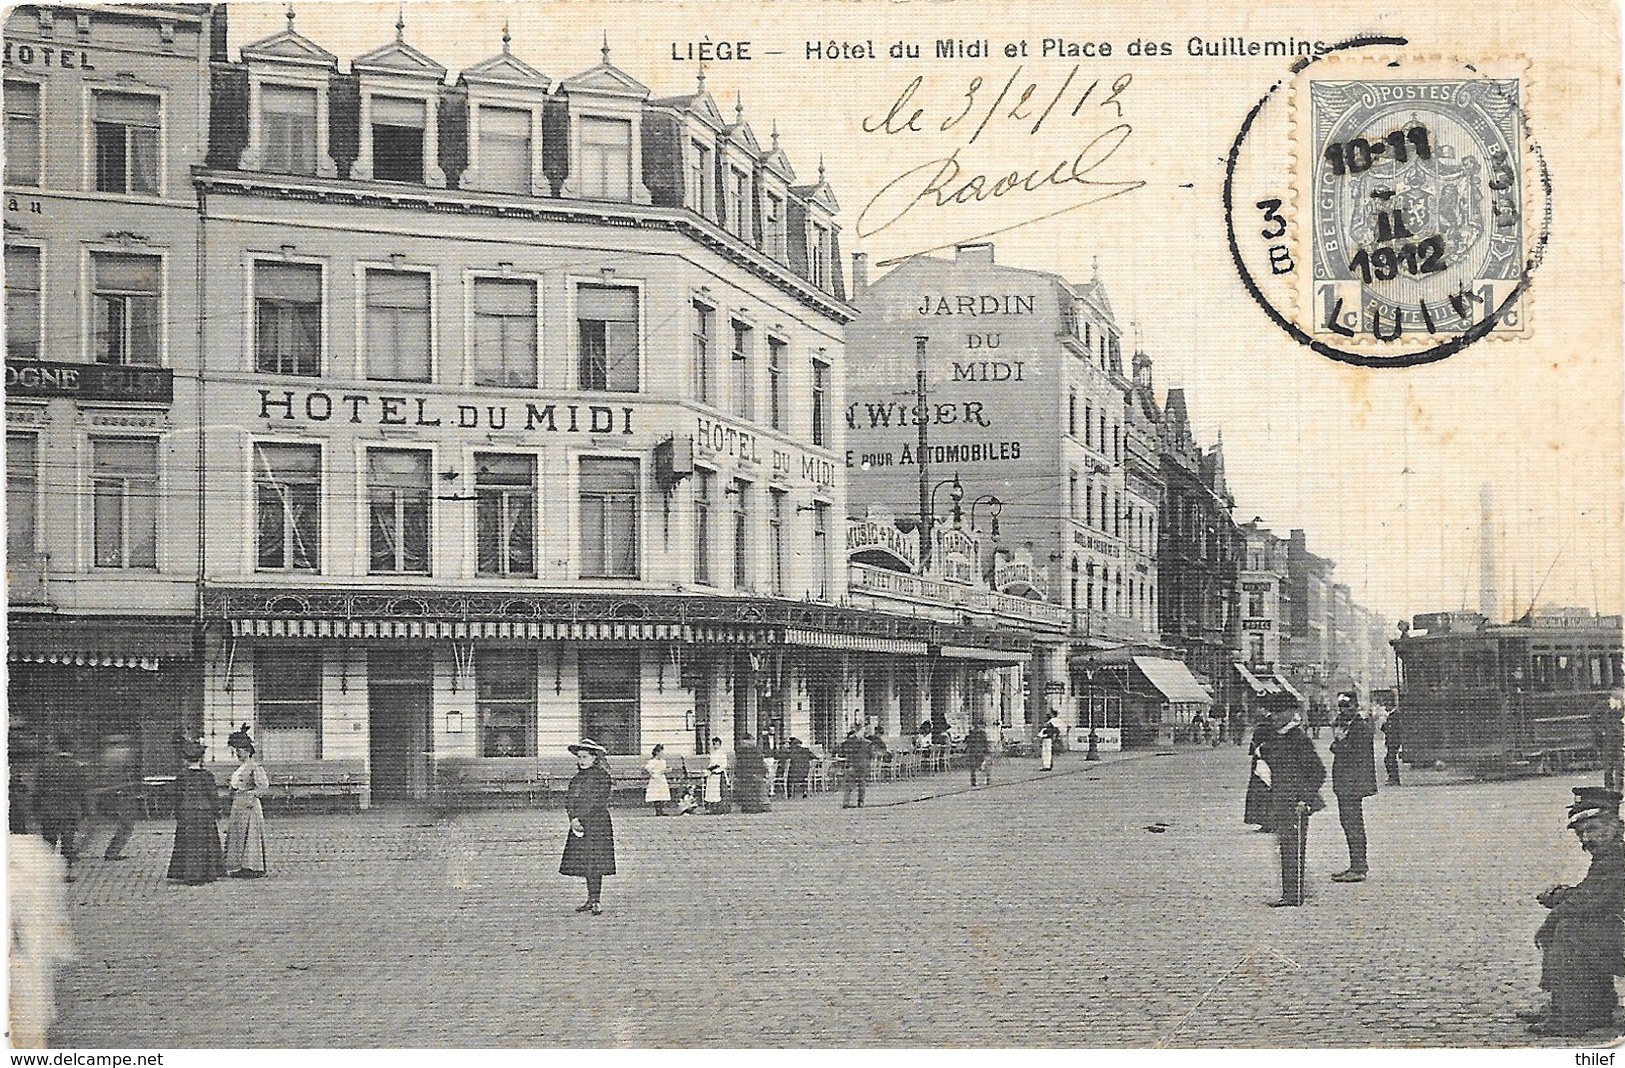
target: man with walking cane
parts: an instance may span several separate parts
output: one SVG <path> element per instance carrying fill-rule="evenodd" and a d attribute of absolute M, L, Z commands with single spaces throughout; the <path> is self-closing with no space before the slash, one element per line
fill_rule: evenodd
<path fill-rule="evenodd" d="M 1270 794 L 1270 824 L 1277 836 L 1281 867 L 1281 898 L 1270 903 L 1272 907 L 1302 906 L 1304 899 L 1304 874 L 1308 820 L 1310 815 L 1325 805 L 1318 792 L 1326 777 L 1325 765 L 1302 727 L 1298 709 L 1293 705 L 1272 711 L 1259 754 L 1269 776 Z"/>

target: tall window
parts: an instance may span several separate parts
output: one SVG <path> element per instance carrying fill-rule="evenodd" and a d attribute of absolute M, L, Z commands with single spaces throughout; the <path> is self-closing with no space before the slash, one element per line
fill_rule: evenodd
<path fill-rule="evenodd" d="M 156 568 L 158 488 L 157 442 L 147 439 L 92 438 L 93 546 L 93 565 L 100 568 Z"/>
<path fill-rule="evenodd" d="M 478 110 L 479 122 L 479 181 L 482 189 L 527 194 L 532 191 L 532 113 L 526 109 L 480 106 Z"/>
<path fill-rule="evenodd" d="M 261 372 L 313 376 L 320 374 L 322 318 L 322 271 L 319 265 L 255 261 L 254 267 L 256 368 Z"/>
<path fill-rule="evenodd" d="M 830 231 L 824 226 L 813 224 L 809 253 L 810 280 L 813 284 L 822 288 L 828 286 L 828 270 L 830 250 Z"/>
<path fill-rule="evenodd" d="M 372 177 L 377 180 L 422 183 L 425 175 L 424 168 L 427 108 L 425 100 L 400 98 L 374 95 L 371 100 Z"/>
<path fill-rule="evenodd" d="M 1068 516 L 1075 520 L 1079 517 L 1079 477 L 1076 471 L 1071 471 L 1069 475 L 1068 488 Z"/>
<path fill-rule="evenodd" d="M 321 482 L 320 477 L 320 448 L 314 445 L 255 443 L 254 452 L 257 522 L 257 567 L 262 570 L 319 570 L 319 545 Z"/>
<path fill-rule="evenodd" d="M 317 174 L 317 91 L 313 88 L 265 85 L 260 90 L 260 130 L 262 142 L 261 169 L 272 172 L 309 176 Z"/>
<path fill-rule="evenodd" d="M 1084 421 L 1084 438 L 1086 446 L 1094 448 L 1094 436 L 1093 432 L 1094 418 L 1092 406 L 1086 402 L 1085 406 Z"/>
<path fill-rule="evenodd" d="M 786 239 L 784 198 L 770 192 L 764 195 L 764 219 L 763 248 L 768 255 L 782 262 L 786 257 L 785 240 Z"/>
<path fill-rule="evenodd" d="M 1265 595 L 1261 592 L 1249 592 L 1248 597 L 1248 613 L 1250 617 L 1259 618 L 1265 616 Z"/>
<path fill-rule="evenodd" d="M 745 324 L 736 320 L 731 322 L 732 346 L 730 355 L 731 377 L 730 390 L 733 412 L 747 419 L 753 418 L 753 371 L 751 357 L 753 342 L 753 329 Z"/>
<path fill-rule="evenodd" d="M 366 377 L 372 380 L 399 381 L 426 381 L 430 379 L 431 349 L 430 277 L 426 273 L 369 268 L 365 270 L 366 330 Z"/>
<path fill-rule="evenodd" d="M 786 430 L 787 402 L 787 386 L 786 375 L 787 343 L 780 339 L 768 338 L 768 362 L 770 425 L 775 429 Z"/>
<path fill-rule="evenodd" d="M 816 358 L 812 362 L 812 394 L 811 398 L 812 438 L 814 445 L 825 446 L 831 444 L 830 423 L 830 411 L 828 391 L 829 363 Z"/>
<path fill-rule="evenodd" d="M 749 208 L 750 202 L 749 187 L 750 179 L 748 173 L 737 168 L 729 167 L 727 224 L 729 229 L 738 236 L 747 240 L 752 236 L 749 221 Z"/>
<path fill-rule="evenodd" d="M 1084 522 L 1086 526 L 1094 527 L 1094 514 L 1095 482 L 1092 476 L 1087 481 L 1084 488 Z"/>
<path fill-rule="evenodd" d="M 25 433 L 6 433 L 6 497 L 5 506 L 7 551 L 13 560 L 21 562 L 31 558 L 37 546 L 37 490 L 38 484 L 37 461 L 37 435 Z"/>
<path fill-rule="evenodd" d="M 477 569 L 480 574 L 513 575 L 534 575 L 536 571 L 536 464 L 533 456 L 478 453 L 476 457 Z"/>
<path fill-rule="evenodd" d="M 473 360 L 475 385 L 532 388 L 537 385 L 537 304 L 536 285 L 533 281 L 478 277 L 474 282 Z"/>
<path fill-rule="evenodd" d="M 694 574 L 696 584 L 712 585 L 711 558 L 713 551 L 713 540 L 711 526 L 712 495 L 714 487 L 715 477 L 711 471 L 696 468 L 694 486 L 695 508 L 694 554 Z"/>
<path fill-rule="evenodd" d="M 687 180 L 686 207 L 708 217 L 713 213 L 713 199 L 711 189 L 713 171 L 711 149 L 698 141 L 692 141 Z"/>
<path fill-rule="evenodd" d="M 6 357 L 14 359 L 40 359 L 42 327 L 41 253 L 39 248 L 23 246 L 7 246 L 4 250 L 6 331 Z"/>
<path fill-rule="evenodd" d="M 695 301 L 693 306 L 695 315 L 694 336 L 695 370 L 698 397 L 703 402 L 714 403 L 715 384 L 712 363 L 713 358 L 714 310 L 706 305 Z"/>
<path fill-rule="evenodd" d="M 629 120 L 587 116 L 581 119 L 580 129 L 582 193 L 590 198 L 626 201 L 631 197 L 631 158 L 632 124 Z"/>
<path fill-rule="evenodd" d="M 783 596 L 786 590 L 786 576 L 785 511 L 786 491 L 771 489 L 770 494 L 769 527 L 769 549 L 771 556 L 771 594 Z"/>
<path fill-rule="evenodd" d="M 1249 635 L 1249 664 L 1258 665 L 1265 663 L 1265 636 L 1257 632 Z"/>
<path fill-rule="evenodd" d="M 640 753 L 639 696 L 640 655 L 636 647 L 608 652 L 581 653 L 578 660 L 581 736 L 592 738 L 614 755 L 631 755 Z"/>
<path fill-rule="evenodd" d="M 830 566 L 830 546 L 829 542 L 830 506 L 827 502 L 815 501 L 813 505 L 814 531 L 814 544 L 813 563 L 816 570 L 813 579 L 813 592 L 820 601 L 826 599 L 828 594 L 828 578 Z"/>
<path fill-rule="evenodd" d="M 158 256 L 103 253 L 91 253 L 94 362 L 117 365 L 158 365 L 159 359 L 161 276 L 161 260 Z"/>
<path fill-rule="evenodd" d="M 156 97 L 117 92 L 96 92 L 94 96 L 93 114 L 95 150 L 96 190 L 102 192 L 157 195 L 159 183 L 159 102 Z"/>
<path fill-rule="evenodd" d="M 639 468 L 637 460 L 587 457 L 580 461 L 580 514 L 581 574 L 586 577 L 608 577 L 637 578 L 639 573 L 638 538 Z"/>
<path fill-rule="evenodd" d="M 277 763 L 320 759 L 322 754 L 320 731 L 322 699 L 322 652 L 315 648 L 261 649 L 256 652 L 254 664 L 254 703 L 257 742 L 263 759 Z"/>
<path fill-rule="evenodd" d="M 374 449 L 368 452 L 367 465 L 370 541 L 370 572 L 429 574 L 430 455 L 427 451 Z"/>
<path fill-rule="evenodd" d="M 750 577 L 749 557 L 750 553 L 748 500 L 749 483 L 735 479 L 729 493 L 732 499 L 733 554 L 732 569 L 732 584 L 738 590 L 746 587 Z"/>
<path fill-rule="evenodd" d="M 1068 428 L 1067 432 L 1069 436 L 1077 437 L 1077 394 L 1076 390 L 1069 391 L 1067 414 Z"/>
<path fill-rule="evenodd" d="M 478 752 L 481 757 L 529 757 L 535 755 L 537 731 L 536 727 L 538 663 L 534 649 L 499 649 L 480 648 L 475 653 L 476 704 L 478 723 Z"/>
<path fill-rule="evenodd" d="M 638 292 L 635 288 L 584 284 L 577 287 L 577 304 L 579 363 L 579 389 L 636 393 L 639 387 L 639 329 Z"/>
<path fill-rule="evenodd" d="M 41 185 L 40 87 L 37 83 L 21 81 L 4 81 L 5 135 L 4 182 L 8 185 L 37 186 Z"/>

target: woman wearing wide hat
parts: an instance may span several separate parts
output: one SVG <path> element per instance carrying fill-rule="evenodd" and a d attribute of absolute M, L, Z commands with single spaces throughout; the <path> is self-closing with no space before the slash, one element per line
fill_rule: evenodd
<path fill-rule="evenodd" d="M 265 876 L 267 870 L 265 848 L 263 807 L 260 799 L 270 786 L 269 775 L 255 758 L 256 749 L 246 724 L 228 738 L 228 745 L 239 762 L 229 781 L 231 800 L 230 817 L 226 832 L 225 861 L 228 876 L 238 878 L 255 878 Z"/>
<path fill-rule="evenodd" d="M 217 823 L 220 813 L 218 786 L 211 774 L 201 766 L 206 751 L 200 741 L 185 739 L 180 742 L 180 754 L 187 765 L 176 778 L 175 795 L 176 830 L 171 860 L 167 872 L 168 879 L 194 885 L 208 883 L 224 875 L 226 871 Z"/>
<path fill-rule="evenodd" d="M 567 748 L 577 758 L 578 770 L 568 786 L 565 804 L 570 824 L 559 869 L 562 875 L 585 878 L 588 899 L 575 911 L 601 915 L 600 897 L 603 876 L 616 874 L 613 827 L 608 809 L 613 783 L 607 764 L 607 749 L 588 738 L 583 738 L 580 742 Z"/>

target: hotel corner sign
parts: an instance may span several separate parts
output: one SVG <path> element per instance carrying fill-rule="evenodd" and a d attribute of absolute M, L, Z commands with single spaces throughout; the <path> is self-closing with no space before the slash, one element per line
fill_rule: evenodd
<path fill-rule="evenodd" d="M 167 404 L 173 402 L 173 374 L 169 369 L 93 364 L 78 364 L 8 359 L 5 363 L 5 394 L 9 397 L 60 397 L 91 401 L 122 401 Z"/>

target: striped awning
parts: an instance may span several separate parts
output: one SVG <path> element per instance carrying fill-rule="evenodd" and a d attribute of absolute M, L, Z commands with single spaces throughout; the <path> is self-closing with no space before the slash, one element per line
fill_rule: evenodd
<path fill-rule="evenodd" d="M 76 666 L 130 668 L 156 672 L 159 668 L 159 660 L 155 657 L 135 657 L 106 654 L 78 653 L 36 653 L 8 651 L 8 662 L 54 664 Z"/>
<path fill-rule="evenodd" d="M 692 636 L 687 625 L 671 622 L 623 621 L 570 622 L 561 621 L 517 620 L 454 621 L 410 619 L 336 619 L 279 617 L 230 620 L 232 636 L 313 639 L 334 638 L 368 640 L 498 640 L 543 641 L 587 640 L 594 641 L 688 641 Z"/>
<path fill-rule="evenodd" d="M 942 645 L 940 649 L 940 656 L 945 659 L 975 660 L 992 664 L 1007 664 L 1011 665 L 1031 661 L 1031 653 L 1026 651 L 1013 651 L 989 648 L 954 645 Z"/>
<path fill-rule="evenodd" d="M 906 655 L 927 655 L 929 648 L 926 642 L 877 636 L 814 631 L 796 628 L 786 628 L 784 639 L 786 644 L 819 648 L 868 652 L 892 653 Z"/>

